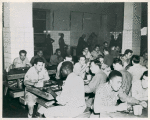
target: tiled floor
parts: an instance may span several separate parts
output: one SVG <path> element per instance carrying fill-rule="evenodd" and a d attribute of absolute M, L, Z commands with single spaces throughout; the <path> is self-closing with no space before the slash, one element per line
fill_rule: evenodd
<path fill-rule="evenodd" d="M 2 114 L 3 118 L 27 118 L 28 110 L 27 106 L 22 105 L 19 101 L 19 98 L 13 98 L 9 96 L 9 90 L 8 93 L 5 97 L 3 94 L 3 107 L 2 107 L 3 109 Z M 33 117 L 35 115 L 37 106 L 35 106 L 34 111 Z"/>

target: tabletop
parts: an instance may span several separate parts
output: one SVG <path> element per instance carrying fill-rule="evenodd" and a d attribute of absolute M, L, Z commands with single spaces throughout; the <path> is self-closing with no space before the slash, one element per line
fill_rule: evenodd
<path fill-rule="evenodd" d="M 29 69 L 29 67 L 25 67 L 21 68 L 17 68 L 11 69 L 10 70 L 7 74 L 7 80 L 19 79 L 24 78 L 24 77 L 26 73 Z M 57 73 L 56 72 L 56 70 L 57 66 L 50 66 L 46 67 L 47 70 L 49 75 Z"/>
<path fill-rule="evenodd" d="M 142 111 L 142 115 L 134 115 L 134 112 L 129 113 L 125 112 L 119 112 L 113 113 L 109 113 L 109 116 L 112 118 L 148 118 L 148 109 L 146 108 L 145 107 Z"/>
<path fill-rule="evenodd" d="M 50 100 L 54 99 L 52 95 L 49 93 L 47 91 L 48 88 L 52 89 L 56 94 L 58 94 L 63 90 L 56 84 L 51 84 L 51 85 L 40 88 L 39 88 L 32 86 L 26 86 L 26 89 L 27 91 L 32 93 L 38 96 L 47 99 L 45 100 Z"/>

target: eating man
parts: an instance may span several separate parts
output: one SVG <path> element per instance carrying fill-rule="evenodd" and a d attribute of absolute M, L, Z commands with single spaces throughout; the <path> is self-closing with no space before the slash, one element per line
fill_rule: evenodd
<path fill-rule="evenodd" d="M 115 58 L 113 63 L 113 67 L 115 71 L 116 70 L 120 72 L 121 72 L 122 76 L 122 86 L 121 86 L 124 92 L 128 95 L 130 91 L 132 84 L 132 75 L 126 70 L 125 69 L 123 66 L 122 62 L 119 58 Z"/>
<path fill-rule="evenodd" d="M 61 78 L 60 73 L 60 69 L 62 65 L 63 62 L 67 61 L 71 61 L 73 64 L 72 57 L 71 55 L 67 55 L 67 57 L 66 55 L 64 61 L 60 62 L 57 67 L 56 77 L 54 78 L 59 79 Z"/>
<path fill-rule="evenodd" d="M 45 109 L 47 108 L 43 107 L 42 107 L 37 111 L 41 114 L 45 113 L 44 114 L 44 116 L 47 118 L 66 118 L 75 117 L 83 113 L 86 107 L 85 103 L 84 92 L 84 83 L 82 78 L 76 75 L 73 71 L 73 66 L 72 62 L 68 61 L 62 62 L 61 73 L 63 77 L 67 77 L 64 85 L 62 89 L 62 91 L 60 95 L 57 95 L 51 90 L 48 91 L 53 94 L 54 99 L 56 99 L 56 100 L 59 105 L 60 106 L 56 106 Z"/>
<path fill-rule="evenodd" d="M 24 67 L 31 67 L 32 66 L 29 61 L 27 57 L 26 58 L 27 52 L 24 50 L 20 50 L 19 53 L 19 57 L 15 58 L 12 65 L 11 64 L 10 69 Z"/>
<path fill-rule="evenodd" d="M 119 58 L 122 60 L 122 63 L 124 67 L 125 69 L 126 67 L 130 62 L 131 58 L 133 54 L 133 51 L 129 49 L 126 49 L 123 56 Z"/>
<path fill-rule="evenodd" d="M 122 74 L 118 71 L 115 70 L 110 73 L 108 78 L 108 82 L 100 85 L 96 91 L 95 99 L 94 104 L 94 112 L 96 113 L 100 113 L 100 117 L 109 117 L 107 113 L 115 112 L 120 111 L 124 111 L 128 109 L 128 104 L 126 103 L 131 103 L 129 104 L 134 105 L 139 104 L 143 106 L 144 102 L 139 101 L 132 97 L 127 96 L 124 92 L 123 93 L 121 88 L 120 90 L 122 83 Z M 122 103 L 118 105 L 117 104 L 117 100 L 120 100 L 125 103 Z"/>
<path fill-rule="evenodd" d="M 85 76 L 85 73 L 89 71 L 89 61 L 88 63 L 84 62 L 86 61 L 86 57 L 84 55 L 80 55 L 79 58 L 79 62 L 77 62 L 74 66 L 73 72 L 77 75 L 81 77 L 83 80 Z"/>
<path fill-rule="evenodd" d="M 63 58 L 61 54 L 61 50 L 60 49 L 56 49 L 56 53 L 51 56 L 50 59 L 50 64 L 53 65 L 57 65 L 64 60 L 63 59 Z"/>
<path fill-rule="evenodd" d="M 50 78 L 46 69 L 45 68 L 45 64 L 42 58 L 36 58 L 34 61 L 34 66 L 31 67 L 25 75 L 24 80 L 24 85 L 26 86 L 31 85 L 29 86 L 39 87 L 43 87 L 43 82 L 49 80 Z M 25 91 L 25 100 L 28 106 L 29 111 L 28 116 L 30 118 L 32 118 L 34 106 L 36 102 L 37 96 L 31 93 L 26 91 L 26 88 Z"/>
<path fill-rule="evenodd" d="M 101 65 L 100 61 L 96 60 L 92 60 L 94 61 L 91 61 L 90 69 L 93 74 L 95 74 L 95 75 L 89 83 L 88 85 L 85 85 L 84 90 L 85 88 L 85 93 L 95 93 L 96 91 L 96 90 L 100 84 L 106 83 L 107 76 L 101 69 Z M 90 99 L 86 100 L 86 104 L 88 108 L 89 107 L 90 108 L 93 102 L 93 98 L 88 98 Z"/>

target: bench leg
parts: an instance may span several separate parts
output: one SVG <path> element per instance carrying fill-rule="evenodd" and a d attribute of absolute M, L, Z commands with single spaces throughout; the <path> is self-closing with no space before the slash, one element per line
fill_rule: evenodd
<path fill-rule="evenodd" d="M 5 86 L 4 93 L 5 97 L 6 96 L 8 88 L 8 86 Z"/>

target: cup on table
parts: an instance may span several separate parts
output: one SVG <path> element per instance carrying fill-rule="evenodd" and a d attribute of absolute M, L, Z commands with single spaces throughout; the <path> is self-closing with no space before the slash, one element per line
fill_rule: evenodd
<path fill-rule="evenodd" d="M 144 108 L 140 105 L 137 105 L 133 106 L 134 115 L 141 115 L 142 113 L 142 109 Z"/>

